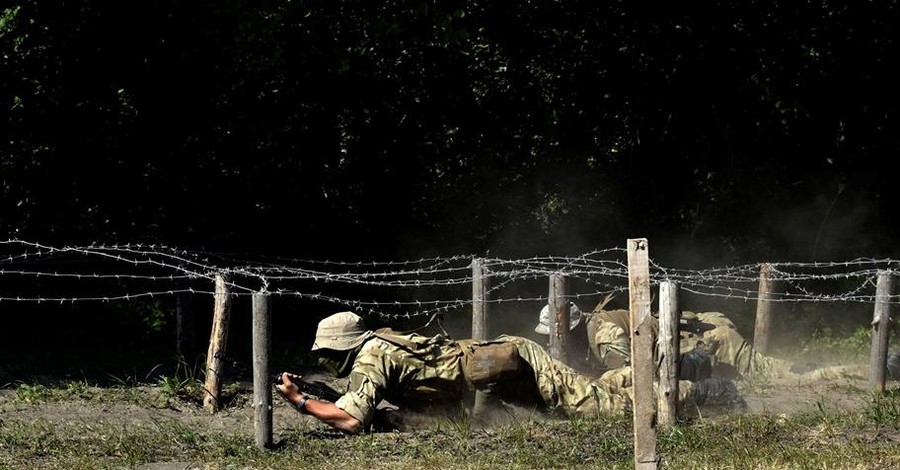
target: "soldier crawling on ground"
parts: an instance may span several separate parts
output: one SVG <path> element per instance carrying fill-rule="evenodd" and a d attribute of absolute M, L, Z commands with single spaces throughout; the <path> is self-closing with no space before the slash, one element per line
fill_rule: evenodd
<path fill-rule="evenodd" d="M 318 355 L 320 363 L 338 377 L 349 377 L 349 390 L 333 403 L 306 397 L 294 382 L 299 376 L 287 373 L 281 374 L 282 383 L 276 386 L 278 392 L 301 413 L 310 415 L 341 431 L 354 434 L 371 429 L 377 407 L 384 399 L 405 411 L 457 413 L 464 404 L 473 403 L 475 392 L 484 393 L 496 407 L 510 405 L 535 409 L 570 417 L 588 417 L 630 410 L 632 389 L 582 375 L 552 357 L 538 344 L 525 338 L 505 335 L 488 341 L 453 340 L 443 335 L 430 337 L 384 329 L 374 331 L 367 329 L 362 318 L 351 312 L 339 312 L 319 322 L 312 351 Z M 745 406 L 733 383 L 727 380 L 711 379 L 705 381 L 680 383 L 679 402 L 684 409 L 690 405 Z M 476 418 L 486 410 L 472 410 Z"/>
<path fill-rule="evenodd" d="M 603 307 L 612 299 L 610 295 L 597 306 L 593 312 L 583 313 L 574 302 L 569 302 L 569 331 L 566 346 L 566 363 L 583 374 L 593 377 L 601 377 L 608 382 L 626 386 L 630 381 L 630 337 L 626 333 L 626 329 L 616 330 L 616 341 L 611 348 L 605 343 L 610 322 L 605 313 L 612 312 L 613 324 L 618 326 L 620 320 L 628 321 L 628 310 L 604 311 Z M 680 380 L 697 381 L 713 377 L 712 367 L 715 360 L 704 348 L 697 348 L 695 344 L 685 347 L 693 333 L 687 328 L 683 327 L 681 333 L 681 347 L 682 353 L 679 359 L 679 376 Z M 539 321 L 533 330 L 540 335 L 549 338 L 551 317 L 549 305 L 545 305 L 539 314 Z M 652 318 L 653 323 L 651 327 L 654 335 L 654 347 L 658 328 L 657 318 Z"/>
<path fill-rule="evenodd" d="M 806 364 L 797 364 L 759 353 L 738 332 L 733 322 L 720 312 L 694 312 L 686 311 L 682 313 L 679 329 L 680 351 L 682 355 L 682 379 L 694 380 L 707 377 L 738 378 L 754 375 L 775 378 L 785 377 L 796 379 L 801 383 L 840 378 L 865 379 L 869 372 L 869 365 L 857 365 L 818 367 Z M 631 361 L 630 338 L 630 312 L 624 309 L 604 310 L 611 298 L 607 297 L 591 312 L 585 315 L 574 304 L 570 304 L 570 334 L 577 344 L 587 344 L 591 363 L 605 380 L 625 384 L 630 380 L 630 373 L 627 367 Z M 888 378 L 896 380 L 900 378 L 900 350 L 889 354 L 887 365 Z M 541 313 L 535 331 L 540 334 L 549 334 L 549 309 L 545 306 Z M 651 316 L 654 344 L 658 333 L 658 319 Z M 705 360 L 709 361 L 708 367 L 701 364 Z"/>

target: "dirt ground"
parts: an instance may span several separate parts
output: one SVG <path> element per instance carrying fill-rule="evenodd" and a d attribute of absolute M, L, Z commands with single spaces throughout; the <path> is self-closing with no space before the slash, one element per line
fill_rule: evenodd
<path fill-rule="evenodd" d="M 158 387 L 141 387 L 138 393 L 146 398 L 146 404 L 97 402 L 93 400 L 74 400 L 28 403 L 16 398 L 16 389 L 0 389 L 0 424 L 18 421 L 31 422 L 38 420 L 57 429 L 69 428 L 78 429 L 86 423 L 106 424 L 115 427 L 150 427 L 160 423 L 175 423 L 188 429 L 203 433 L 234 433 L 250 437 L 254 435 L 254 414 L 251 402 L 253 392 L 246 383 L 230 406 L 214 414 L 204 411 L 199 403 L 191 401 L 178 402 L 164 408 L 149 404 L 160 402 L 154 398 L 161 393 Z M 747 403 L 746 413 L 779 415 L 803 412 L 825 413 L 861 409 L 870 397 L 865 380 L 837 379 L 805 386 L 783 380 L 754 382 L 741 380 L 736 382 Z M 299 414 L 274 393 L 273 427 L 275 443 L 295 429 L 315 430 L 320 428 L 328 434 L 335 433 L 309 416 Z M 170 462 L 146 464 L 138 468 L 148 470 L 169 470 L 193 468 L 191 463 Z M 435 425 L 437 421 L 432 418 L 419 416 L 407 421 L 426 427 Z M 716 419 L 722 412 L 718 410 L 703 415 L 701 419 Z M 523 415 L 516 418 L 535 417 Z M 896 382 L 891 384 L 892 388 L 897 386 Z"/>
<path fill-rule="evenodd" d="M 189 428 L 206 431 L 220 431 L 253 434 L 253 409 L 249 402 L 249 396 L 244 405 L 228 408 L 213 414 L 204 411 L 199 404 L 184 402 L 168 407 L 147 406 L 129 403 L 99 403 L 92 401 L 72 401 L 33 403 L 25 403 L 13 399 L 16 394 L 16 390 L 0 390 L 0 420 L 17 421 L 31 421 L 40 419 L 52 424 L 62 426 L 79 423 L 101 423 L 128 426 L 141 426 L 156 422 L 175 421 Z M 310 419 L 300 415 L 281 400 L 274 400 L 273 427 L 276 434 L 297 424 L 297 419 Z M 147 403 L 154 403 L 153 396 L 159 392 L 152 387 L 146 387 L 140 392 L 148 397 Z"/>
<path fill-rule="evenodd" d="M 789 414 L 802 412 L 843 411 L 858 409 L 865 405 L 870 396 L 867 390 L 868 385 L 866 380 L 837 379 L 809 385 L 799 385 L 789 380 L 777 380 L 761 387 L 757 387 L 744 383 L 740 383 L 750 413 Z"/>
<path fill-rule="evenodd" d="M 238 404 L 213 414 L 204 411 L 198 403 L 182 402 L 166 407 L 121 403 L 98 403 L 94 401 L 72 401 L 37 403 L 26 403 L 15 399 L 16 389 L 0 389 L 0 420 L 17 421 L 43 420 L 49 423 L 64 426 L 68 423 L 91 422 L 127 425 L 140 425 L 161 421 L 176 421 L 192 429 L 253 434 L 253 409 L 251 405 L 252 392 L 246 387 L 237 400 Z M 865 380 L 837 379 L 801 385 L 785 380 L 777 380 L 755 383 L 741 380 L 736 382 L 747 403 L 746 413 L 763 414 L 791 414 L 801 412 L 845 411 L 862 408 L 870 397 Z M 273 398 L 273 428 L 275 435 L 300 425 L 313 427 L 317 425 L 313 418 L 299 414 L 276 394 Z M 148 386 L 139 392 L 148 396 L 147 403 L 155 403 L 153 396 L 160 391 Z M 417 424 L 427 424 L 427 420 L 418 420 Z"/>

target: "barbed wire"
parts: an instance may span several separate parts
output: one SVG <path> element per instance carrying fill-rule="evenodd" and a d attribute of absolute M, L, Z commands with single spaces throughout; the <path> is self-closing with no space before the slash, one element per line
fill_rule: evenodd
<path fill-rule="evenodd" d="M 44 303 L 111 302 L 163 297 L 181 294 L 214 295 L 213 285 L 218 275 L 226 275 L 230 295 L 246 296 L 262 292 L 288 298 L 321 301 L 389 319 L 406 318 L 472 308 L 471 292 L 463 288 L 473 284 L 472 255 L 426 258 L 416 260 L 354 262 L 270 257 L 254 259 L 252 255 L 221 254 L 145 244 L 69 246 L 58 247 L 14 239 L 0 242 L 0 301 Z M 804 263 L 782 262 L 749 264 L 694 270 L 667 267 L 650 260 L 651 287 L 665 281 L 676 282 L 682 290 L 697 296 L 757 301 L 760 271 L 767 266 L 769 279 L 778 287 L 767 295 L 771 302 L 875 302 L 875 278 L 880 274 L 900 275 L 900 260 L 860 258 L 848 261 Z M 579 291 L 566 294 L 566 299 L 582 301 L 628 291 L 628 269 L 625 248 L 608 248 L 573 256 L 546 256 L 518 259 L 482 258 L 485 279 L 489 281 L 487 303 L 548 303 L 547 295 L 535 295 L 528 282 L 559 274 L 579 283 Z M 900 296 L 891 294 L 886 301 L 900 304 Z"/>

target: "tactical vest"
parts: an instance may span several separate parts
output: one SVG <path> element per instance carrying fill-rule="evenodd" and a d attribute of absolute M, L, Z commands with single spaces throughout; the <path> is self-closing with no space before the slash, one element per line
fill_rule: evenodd
<path fill-rule="evenodd" d="M 515 344 L 505 341 L 501 338 L 486 341 L 464 340 L 455 341 L 440 335 L 432 337 L 427 337 L 419 335 L 404 335 L 388 328 L 383 328 L 375 331 L 375 336 L 383 340 L 401 347 L 419 356 L 429 356 L 428 348 L 440 342 L 447 341 L 459 348 L 461 371 L 470 388 L 478 389 L 488 384 L 506 379 L 517 377 L 522 370 L 522 362 Z"/>

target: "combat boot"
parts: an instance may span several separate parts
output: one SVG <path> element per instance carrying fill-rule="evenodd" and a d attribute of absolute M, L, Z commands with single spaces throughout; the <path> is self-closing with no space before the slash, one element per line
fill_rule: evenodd
<path fill-rule="evenodd" d="M 738 390 L 734 382 L 728 379 L 714 378 L 710 378 L 699 381 L 693 383 L 686 398 L 698 407 L 716 407 L 726 409 L 743 410 L 747 410 L 747 404 L 743 397 Z"/>
<path fill-rule="evenodd" d="M 888 356 L 886 364 L 887 374 L 887 378 L 891 380 L 900 380 L 900 350 L 891 352 Z"/>

